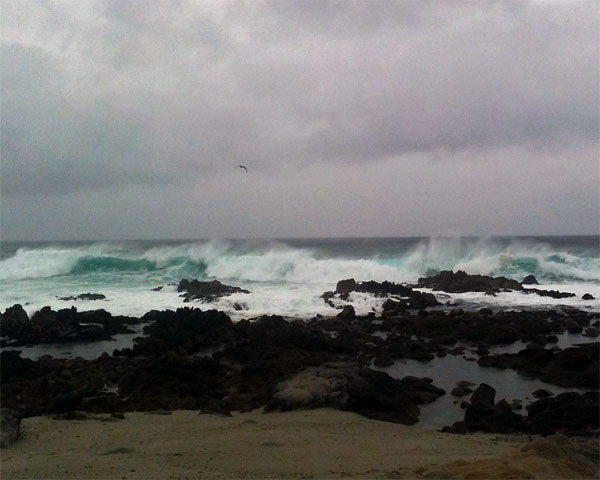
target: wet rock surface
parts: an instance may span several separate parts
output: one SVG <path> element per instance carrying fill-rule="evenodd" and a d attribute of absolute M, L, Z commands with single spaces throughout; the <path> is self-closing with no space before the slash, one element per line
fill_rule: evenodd
<path fill-rule="evenodd" d="M 335 291 L 329 291 L 324 293 L 321 297 L 328 305 L 335 307 L 331 299 L 337 299 L 345 301 L 349 300 L 351 293 L 355 292 L 360 293 L 367 293 L 379 297 L 389 297 L 384 306 L 384 311 L 388 314 L 397 314 L 398 312 L 410 309 L 421 309 L 433 306 L 442 305 L 437 300 L 433 294 L 414 291 L 411 287 L 386 281 L 380 283 L 375 281 L 357 282 L 353 279 L 346 279 L 338 282 Z"/>
<path fill-rule="evenodd" d="M 212 302 L 222 297 L 228 296 L 234 293 L 242 293 L 246 294 L 250 293 L 249 291 L 241 288 L 226 285 L 217 280 L 209 281 L 203 281 L 182 279 L 179 283 L 177 289 L 178 292 L 185 292 L 181 295 L 184 299 L 184 302 L 188 302 L 196 300 L 203 302 Z"/>
<path fill-rule="evenodd" d="M 140 320 L 134 317 L 114 316 L 103 309 L 79 312 L 75 307 L 54 311 L 49 307 L 45 307 L 34 313 L 30 320 L 21 305 L 17 304 L 8 308 L 0 316 L 0 327 L 2 334 L 13 341 L 12 345 L 85 342 L 107 340 L 120 333 L 134 333 L 128 326 L 139 324 Z"/>
<path fill-rule="evenodd" d="M 419 420 L 419 409 L 416 402 L 407 393 L 401 382 L 392 378 L 385 373 L 346 363 L 329 363 L 316 367 L 309 368 L 276 385 L 272 399 L 266 405 L 266 412 L 326 407 L 357 412 L 369 418 L 411 425 Z"/>
<path fill-rule="evenodd" d="M 75 324 L 96 323 L 101 326 L 145 322 L 144 334 L 133 346 L 105 354 L 94 360 L 53 358 L 47 355 L 35 361 L 21 357 L 17 351 L 2 351 L 1 365 L 2 405 L 24 416 L 46 414 L 67 416 L 70 412 L 115 413 L 131 411 L 164 411 L 190 409 L 221 414 L 266 407 L 271 410 L 328 406 L 353 411 L 369 417 L 410 424 L 419 420 L 419 405 L 428 405 L 447 393 L 430 380 L 408 375 L 398 381 L 372 368 L 404 359 L 426 361 L 448 355 L 467 355 L 485 366 L 519 370 L 553 384 L 569 387 L 598 388 L 598 343 L 564 349 L 552 348 L 559 334 L 577 326 L 581 331 L 598 321 L 597 314 L 564 307 L 546 311 L 464 311 L 460 309 L 391 309 L 382 317 L 357 315 L 352 308 L 336 316 L 290 321 L 275 314 L 233 322 L 224 312 L 185 307 L 172 311 L 150 311 L 140 319 L 121 319 L 101 310 L 90 312 L 43 309 L 29 320 L 21 307 L 14 305 L 2 315 L 2 330 L 18 339 L 38 339 L 31 332 L 62 338 L 77 330 Z M 593 431 L 592 407 L 597 404 L 597 395 L 543 398 L 526 407 L 527 417 L 515 413 L 516 402 L 496 401 L 493 387 L 460 382 L 452 393 L 465 397 L 465 419 L 451 427 L 452 431 L 543 432 L 564 430 L 574 415 L 582 421 L 572 431 L 588 433 Z M 361 289 L 380 291 L 382 296 L 407 295 L 404 285 L 370 282 L 365 285 L 347 280 L 336 288 L 335 296 Z M 528 346 L 517 354 L 489 354 L 492 347 L 520 340 Z M 582 407 L 567 412 L 565 398 Z M 556 412 L 557 419 L 550 421 L 548 412 Z"/>
<path fill-rule="evenodd" d="M 507 353 L 480 357 L 478 363 L 482 366 L 501 368 L 509 368 L 538 377 L 545 382 L 559 386 L 566 387 L 599 388 L 599 369 L 600 343 L 595 342 L 572 347 L 561 350 L 554 350 L 541 348 L 535 349 L 526 348 L 515 354 Z"/>
<path fill-rule="evenodd" d="M 106 299 L 105 295 L 97 293 L 84 293 L 75 296 L 59 297 L 58 296 L 59 300 L 67 301 L 84 300 L 93 301 L 98 300 L 102 300 Z"/>
<path fill-rule="evenodd" d="M 483 292 L 496 293 L 505 289 L 512 290 L 522 290 L 521 282 L 503 277 L 491 277 L 483 275 L 472 275 L 462 271 L 443 271 L 433 277 L 419 278 L 417 284 L 419 288 L 430 288 L 434 290 L 452 293 L 477 292 Z"/>
<path fill-rule="evenodd" d="M 462 434 L 473 432 L 504 433 L 524 433 L 548 435 L 558 433 L 573 435 L 594 435 L 598 433 L 599 417 L 599 399 L 598 392 L 589 392 L 582 394 L 575 392 L 568 392 L 552 397 L 541 398 L 526 407 L 527 415 L 523 416 L 514 412 L 516 405 L 511 405 L 504 398 L 495 403 L 495 389 L 488 384 L 481 384 L 473 393 L 469 402 L 465 402 L 465 409 L 464 420 L 455 423 L 451 426 L 444 427 L 441 432 Z"/>
<path fill-rule="evenodd" d="M 533 285 L 538 283 L 533 275 L 528 276 L 521 282 L 503 277 L 492 277 L 484 275 L 476 275 L 468 274 L 463 271 L 443 271 L 433 277 L 419 278 L 417 285 L 420 288 L 430 288 L 436 291 L 442 291 L 450 293 L 483 292 L 490 295 L 494 295 L 503 291 L 519 291 L 525 294 L 533 294 L 557 299 L 575 297 L 574 293 L 556 291 L 533 288 L 524 288 L 523 285 Z"/>

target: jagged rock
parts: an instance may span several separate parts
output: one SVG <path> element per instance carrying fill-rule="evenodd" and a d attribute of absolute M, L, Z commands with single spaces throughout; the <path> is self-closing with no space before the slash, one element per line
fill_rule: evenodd
<path fill-rule="evenodd" d="M 582 334 L 583 336 L 590 337 L 594 338 L 599 336 L 600 334 L 600 332 L 598 328 L 592 327 L 587 327 Z"/>
<path fill-rule="evenodd" d="M 134 347 L 134 353 L 138 354 L 145 353 L 161 354 L 180 347 L 187 352 L 192 353 L 200 349 L 209 347 L 233 340 L 235 336 L 233 322 L 224 312 L 214 310 L 204 311 L 194 308 L 183 307 L 175 311 L 153 312 L 152 317 L 155 321 L 144 328 L 144 332 L 149 336 L 137 339 L 137 343 Z"/>
<path fill-rule="evenodd" d="M 475 390 L 470 398 L 470 402 L 471 406 L 481 409 L 487 409 L 494 407 L 495 392 L 496 393 L 495 389 L 491 386 L 485 383 L 481 383 Z"/>
<path fill-rule="evenodd" d="M 452 271 L 442 271 L 438 275 L 430 277 L 418 279 L 418 287 L 423 288 L 430 288 L 434 290 L 439 290 L 451 293 L 478 292 L 488 292 L 495 293 L 504 289 L 517 290 L 522 290 L 522 286 L 518 281 L 505 278 L 506 277 L 491 277 L 483 275 L 470 275 L 463 271 L 458 271 L 455 273 Z"/>
<path fill-rule="evenodd" d="M 32 328 L 27 314 L 20 304 L 16 304 L 7 308 L 4 313 L 0 315 L 0 330 L 3 336 L 6 336 L 16 338 L 27 332 Z"/>
<path fill-rule="evenodd" d="M 599 397 L 597 391 L 582 394 L 575 392 L 566 392 L 550 398 L 544 398 L 536 401 L 526 407 L 528 414 L 527 419 L 534 433 L 548 434 L 559 432 L 574 434 L 586 434 L 591 431 L 598 431 L 599 421 Z"/>
<path fill-rule="evenodd" d="M 199 300 L 202 302 L 213 302 L 221 297 L 228 296 L 234 293 L 240 293 L 249 294 L 249 291 L 238 287 L 234 287 L 223 284 L 217 280 L 205 282 L 199 281 L 195 279 L 190 281 L 186 279 L 182 279 L 177 288 L 177 292 L 185 292 L 181 295 L 184 299 L 184 302 L 188 302 L 192 300 Z"/>
<path fill-rule="evenodd" d="M 451 395 L 458 397 L 461 397 L 473 392 L 472 388 L 456 386 L 451 392 Z"/>
<path fill-rule="evenodd" d="M 427 404 L 431 403 L 446 393 L 444 390 L 432 384 L 430 379 L 414 377 L 415 376 L 406 376 L 401 381 L 401 386 L 408 396 L 417 404 Z"/>
<path fill-rule="evenodd" d="M 64 414 L 78 409 L 82 399 L 81 395 L 72 391 L 70 392 L 63 393 L 56 395 L 48 407 L 48 413 Z"/>
<path fill-rule="evenodd" d="M 567 292 L 562 292 L 554 290 L 545 290 L 533 288 L 529 288 L 522 291 L 527 294 L 534 293 L 540 296 L 549 297 L 556 299 L 569 298 L 577 296 L 573 293 Z"/>
<path fill-rule="evenodd" d="M 550 397 L 554 395 L 551 391 L 544 389 L 538 389 L 532 393 L 532 396 L 539 399 L 541 398 L 545 398 Z"/>
<path fill-rule="evenodd" d="M 524 285 L 537 285 L 539 284 L 535 276 L 533 275 L 529 275 L 525 277 L 521 283 Z"/>
<path fill-rule="evenodd" d="M 599 388 L 599 367 L 600 343 L 591 343 L 576 346 L 557 351 L 544 349 L 525 349 L 515 354 L 502 354 L 480 357 L 478 361 L 479 365 L 500 368 L 510 368 L 536 376 L 545 382 L 555 385 L 566 387 Z"/>
<path fill-rule="evenodd" d="M 356 316 L 354 308 L 352 305 L 345 305 L 340 313 L 338 313 L 337 317 L 341 319 L 348 320 L 354 319 Z"/>
<path fill-rule="evenodd" d="M 81 300 L 85 300 L 92 301 L 106 299 L 105 295 L 97 293 L 83 293 L 76 296 L 60 297 L 58 297 L 59 300 L 68 301 Z"/>
<path fill-rule="evenodd" d="M 416 291 L 407 286 L 386 281 L 381 283 L 373 281 L 357 282 L 353 279 L 342 280 L 337 283 L 335 292 L 326 292 L 321 296 L 328 305 L 333 306 L 332 298 L 338 298 L 347 302 L 352 292 L 367 293 L 379 297 L 394 297 L 389 299 L 384 303 L 383 310 L 386 311 L 386 316 L 394 315 L 396 312 L 407 309 L 419 310 L 432 306 L 441 305 L 437 300 L 433 294 Z"/>
<path fill-rule="evenodd" d="M 139 323 L 139 319 L 131 317 L 114 316 L 102 309 L 83 312 L 78 312 L 75 307 L 54 311 L 47 305 L 34 314 L 26 324 L 21 306 L 16 305 L 4 313 L 2 321 L 8 324 L 7 330 L 3 330 L 3 334 L 17 340 L 16 344 L 63 343 L 108 340 L 114 335 L 120 333 L 133 333 L 127 326 Z"/>

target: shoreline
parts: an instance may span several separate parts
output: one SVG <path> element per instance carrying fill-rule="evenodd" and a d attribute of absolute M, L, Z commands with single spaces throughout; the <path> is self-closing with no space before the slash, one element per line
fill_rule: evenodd
<path fill-rule="evenodd" d="M 234 412 L 231 417 L 199 414 L 195 411 L 177 410 L 163 415 L 136 412 L 126 413 L 122 420 L 102 416 L 86 420 L 53 420 L 47 417 L 31 417 L 23 420 L 21 439 L 2 452 L 2 478 L 337 478 L 594 478 L 598 473 L 598 463 L 589 456 L 597 439 L 581 440 L 556 436 L 538 437 L 490 434 L 452 435 L 421 428 L 368 419 L 357 414 L 326 409 L 264 414 L 259 410 L 243 413 Z"/>

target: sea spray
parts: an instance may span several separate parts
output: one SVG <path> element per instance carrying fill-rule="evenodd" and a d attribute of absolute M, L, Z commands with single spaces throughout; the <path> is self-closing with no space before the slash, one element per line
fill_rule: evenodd
<path fill-rule="evenodd" d="M 367 280 L 415 283 L 419 277 L 432 275 L 450 269 L 495 276 L 501 275 L 520 280 L 530 274 L 535 275 L 544 288 L 556 288 L 577 293 L 579 297 L 559 302 L 584 308 L 598 308 L 597 303 L 582 301 L 579 294 L 588 293 L 600 298 L 600 263 L 597 237 L 460 238 L 451 238 L 248 240 L 85 242 L 23 244 L 4 243 L 1 250 L 0 271 L 0 309 L 21 302 L 29 312 L 47 304 L 57 309 L 73 305 L 80 309 L 104 308 L 115 314 L 140 315 L 151 309 L 176 308 L 183 305 L 175 286 L 181 278 L 215 279 L 250 290 L 251 294 L 239 299 L 232 297 L 200 308 L 220 308 L 237 317 L 273 313 L 298 316 L 337 313 L 319 298 L 324 291 L 334 289 L 337 281 L 347 278 L 363 281 Z M 473 306 L 504 302 L 514 308 L 556 304 L 553 300 L 532 295 L 506 293 L 497 298 L 476 294 L 456 295 L 457 299 Z M 66 302 L 56 299 L 89 291 L 106 294 L 107 302 Z M 380 307 L 377 301 L 361 299 L 359 310 L 366 312 Z M 233 305 L 242 301 L 247 310 L 235 311 Z M 158 292 L 151 290 L 159 286 L 164 287 Z"/>

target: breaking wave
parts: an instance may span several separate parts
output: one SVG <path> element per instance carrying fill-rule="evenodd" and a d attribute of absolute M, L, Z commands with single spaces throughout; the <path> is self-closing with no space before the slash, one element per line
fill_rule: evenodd
<path fill-rule="evenodd" d="M 551 283 L 571 281 L 599 283 L 600 273 L 600 260 L 595 242 L 580 245 L 560 247 L 549 243 L 527 240 L 465 239 L 441 238 L 398 242 L 396 247 L 388 241 L 385 250 L 378 247 L 378 239 L 361 242 L 360 252 L 351 254 L 349 247 L 342 248 L 330 241 L 325 245 L 304 246 L 283 241 L 250 241 L 246 242 L 212 241 L 149 245 L 143 242 L 133 242 L 122 244 L 101 243 L 76 246 L 48 246 L 19 248 L 0 262 L 0 280 L 7 281 L 46 278 L 61 276 L 90 276 L 106 274 L 151 275 L 154 282 L 158 276 L 170 281 L 185 277 L 212 278 L 243 283 L 254 282 L 277 282 L 290 285 L 329 284 L 333 287 L 338 280 L 352 277 L 359 280 L 414 282 L 420 277 L 435 274 L 442 270 L 463 270 L 471 274 L 501 275 L 520 280 L 531 273 L 540 280 Z"/>

